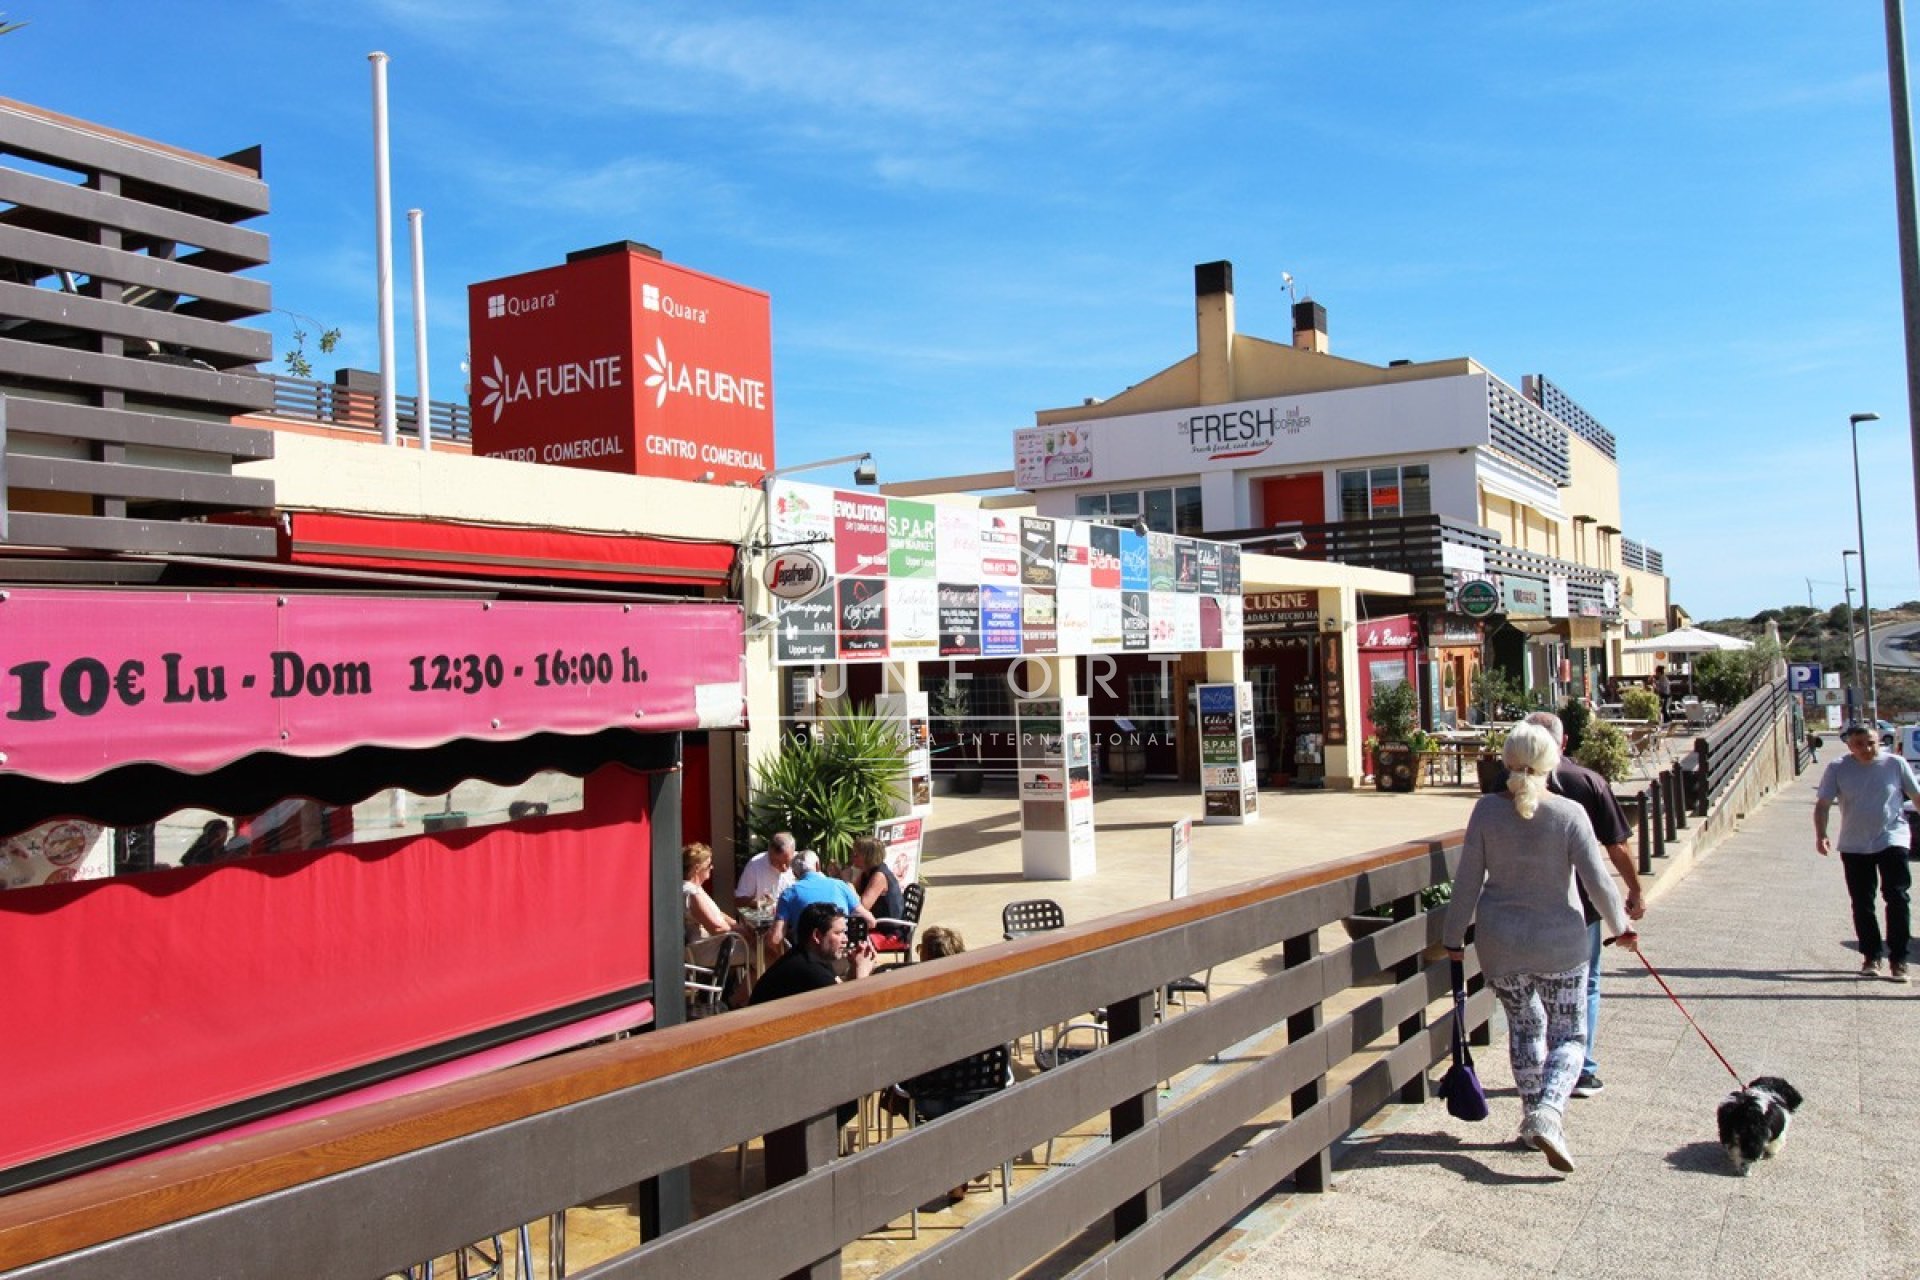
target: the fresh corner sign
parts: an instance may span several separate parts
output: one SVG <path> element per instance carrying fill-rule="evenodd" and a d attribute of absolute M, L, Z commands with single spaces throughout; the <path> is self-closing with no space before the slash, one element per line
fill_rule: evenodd
<path fill-rule="evenodd" d="M 787 665 L 829 662 L 1238 649 L 1243 645 L 1240 551 L 1236 546 L 1098 524 L 907 500 L 781 481 L 768 491 L 770 539 L 778 549 L 766 565 L 764 582 L 775 598 L 776 660 Z"/>
<path fill-rule="evenodd" d="M 756 483 L 773 465 L 770 310 L 767 294 L 673 265 L 623 245 L 579 256 L 562 266 L 469 286 L 473 449 L 480 455 L 680 479 Z"/>

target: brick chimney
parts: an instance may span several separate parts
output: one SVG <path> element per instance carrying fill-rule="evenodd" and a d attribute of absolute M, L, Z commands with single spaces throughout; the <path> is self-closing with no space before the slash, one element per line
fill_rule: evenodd
<path fill-rule="evenodd" d="M 1223 260 L 1199 264 L 1194 269 L 1196 304 L 1196 336 L 1199 379 L 1198 400 L 1203 404 L 1229 403 L 1234 399 L 1233 354 L 1235 327 L 1232 264 Z"/>
<path fill-rule="evenodd" d="M 1295 302 L 1292 308 L 1293 328 L 1293 345 L 1296 349 L 1325 354 L 1330 350 L 1327 329 L 1327 314 L 1324 307 L 1310 299 Z"/>

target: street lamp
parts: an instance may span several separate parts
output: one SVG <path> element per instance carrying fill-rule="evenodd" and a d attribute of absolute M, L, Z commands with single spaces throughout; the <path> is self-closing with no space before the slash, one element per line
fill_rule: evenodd
<path fill-rule="evenodd" d="M 1849 677 L 1847 693 L 1848 706 L 1846 719 L 1850 722 L 1858 718 L 1862 704 L 1860 694 L 1859 665 L 1855 647 L 1854 617 L 1852 603 L 1852 591 L 1851 574 L 1847 558 L 1859 556 L 1857 550 L 1842 550 L 1843 578 L 1846 608 L 1847 655 L 1849 663 Z"/>
<path fill-rule="evenodd" d="M 1849 417 L 1852 446 L 1854 481 L 1856 504 L 1856 523 L 1861 575 L 1861 602 L 1864 624 L 1866 675 L 1866 703 L 1867 717 L 1877 738 L 1878 734 L 1877 688 L 1875 675 L 1871 610 L 1868 589 L 1867 561 L 1864 552 L 1864 525 L 1858 454 L 1858 426 L 1863 422 L 1879 421 L 1878 413 L 1854 413 Z"/>

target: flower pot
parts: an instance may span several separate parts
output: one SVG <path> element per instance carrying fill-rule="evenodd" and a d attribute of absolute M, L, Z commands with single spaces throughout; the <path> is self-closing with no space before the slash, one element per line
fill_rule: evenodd
<path fill-rule="evenodd" d="M 1476 767 L 1479 790 L 1483 793 L 1490 793 L 1497 790 L 1506 771 L 1503 759 L 1499 755 L 1483 754 L 1476 758 Z"/>
<path fill-rule="evenodd" d="M 954 795 L 976 795 L 981 793 L 984 775 L 984 771 L 979 765 L 961 765 L 951 774 L 951 790 Z"/>

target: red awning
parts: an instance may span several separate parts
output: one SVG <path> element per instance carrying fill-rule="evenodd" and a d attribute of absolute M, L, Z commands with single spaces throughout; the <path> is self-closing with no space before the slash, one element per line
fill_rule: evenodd
<path fill-rule="evenodd" d="M 736 550 L 731 543 L 424 521 L 298 511 L 290 515 L 289 559 L 291 563 L 499 577 L 545 577 L 589 581 L 708 585 L 726 582 Z"/>

